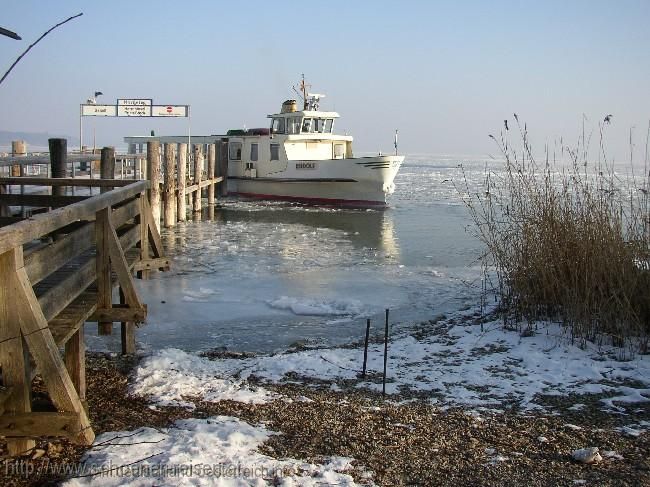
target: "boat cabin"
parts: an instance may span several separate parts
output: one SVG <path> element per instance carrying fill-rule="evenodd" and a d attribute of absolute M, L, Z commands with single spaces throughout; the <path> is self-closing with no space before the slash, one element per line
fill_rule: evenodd
<path fill-rule="evenodd" d="M 228 130 L 229 144 L 229 160 L 236 165 L 240 164 L 243 171 L 258 168 L 257 162 L 264 162 L 302 160 L 324 160 L 352 158 L 352 137 L 345 135 L 334 135 L 333 130 L 335 120 L 340 117 L 338 113 L 317 110 L 317 106 L 305 104 L 305 109 L 301 111 L 296 110 L 296 100 L 288 100 L 283 103 L 281 112 L 267 116 L 271 119 L 270 129 L 260 128 L 244 130 Z"/>

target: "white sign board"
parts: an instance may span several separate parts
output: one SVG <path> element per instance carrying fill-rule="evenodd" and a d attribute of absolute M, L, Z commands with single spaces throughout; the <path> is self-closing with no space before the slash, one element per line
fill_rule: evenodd
<path fill-rule="evenodd" d="M 82 116 L 106 116 L 113 117 L 117 115 L 116 105 L 108 105 L 86 104 L 81 104 L 82 112 Z"/>
<path fill-rule="evenodd" d="M 117 117 L 151 117 L 151 105 L 117 105 Z"/>
<path fill-rule="evenodd" d="M 152 99 L 117 99 L 117 105 L 120 106 L 151 106 L 152 104 Z"/>
<path fill-rule="evenodd" d="M 188 105 L 154 105 L 150 108 L 152 108 L 151 116 L 156 117 L 188 117 Z"/>

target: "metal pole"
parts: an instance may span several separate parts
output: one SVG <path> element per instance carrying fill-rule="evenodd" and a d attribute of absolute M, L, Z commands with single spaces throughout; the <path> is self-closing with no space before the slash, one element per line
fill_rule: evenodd
<path fill-rule="evenodd" d="M 83 106 L 84 105 L 80 104 L 80 126 L 79 133 L 80 133 L 79 140 L 79 153 L 82 154 L 83 150 L 83 126 L 82 122 L 83 118 Z"/>
<path fill-rule="evenodd" d="M 383 373 L 382 386 L 382 396 L 385 396 L 386 390 L 386 384 L 387 362 L 388 345 L 389 327 L 389 309 L 385 309 L 385 330 L 384 353 Z"/>
<path fill-rule="evenodd" d="M 366 372 L 367 358 L 368 350 L 369 336 L 370 326 L 371 322 L 370 319 L 367 319 L 366 330 L 364 346 L 364 356 L 363 361 L 362 378 L 366 378 Z"/>

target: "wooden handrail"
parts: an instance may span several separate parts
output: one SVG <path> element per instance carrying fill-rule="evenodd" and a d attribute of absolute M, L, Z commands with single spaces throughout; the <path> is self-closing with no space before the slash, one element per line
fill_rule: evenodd
<path fill-rule="evenodd" d="M 87 199 L 46 213 L 35 215 L 30 219 L 21 221 L 6 227 L 0 228 L 0 255 L 11 249 L 15 248 L 67 225 L 82 220 L 90 220 L 95 218 L 95 213 L 100 210 L 117 204 L 147 190 L 149 186 L 149 181 L 135 181 L 127 185 Z"/>

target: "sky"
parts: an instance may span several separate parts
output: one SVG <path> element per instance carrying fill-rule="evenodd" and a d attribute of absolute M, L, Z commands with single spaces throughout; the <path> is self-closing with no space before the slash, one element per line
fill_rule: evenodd
<path fill-rule="evenodd" d="M 115 103 L 116 98 L 152 98 L 155 104 L 190 104 L 192 118 L 177 120 L 84 117 L 84 142 L 91 145 L 94 132 L 97 145 L 121 145 L 125 135 L 170 134 L 219 134 L 231 128 L 268 126 L 267 114 L 279 111 L 282 100 L 296 97 L 291 89 L 303 73 L 315 92 L 327 94 L 320 108 L 341 113 L 336 130 L 355 136 L 355 151 L 391 151 L 394 131 L 399 128 L 399 151 L 408 154 L 446 154 L 483 156 L 497 152 L 489 134 L 499 135 L 507 118 L 512 129 L 514 112 L 526 123 L 536 152 L 561 140 L 573 147 L 584 125 L 595 147 L 604 116 L 613 114 L 611 125 L 604 126 L 606 150 L 610 158 L 629 159 L 631 132 L 634 157 L 643 159 L 650 115 L 650 0 L 586 1 L 435 1 L 331 0 L 326 2 L 282 1 L 86 1 L 4 0 L 0 25 L 20 34 L 22 42 L 0 36 L 0 74 L 4 72 L 28 45 L 59 21 L 82 11 L 84 15 L 55 30 L 33 48 L 0 86 L 0 130 L 59 133 L 79 139 L 79 104 L 97 91 L 104 92 L 98 102 Z"/>

